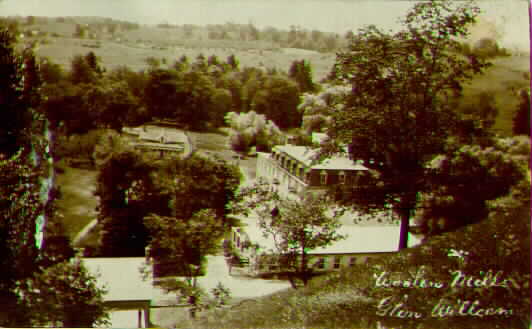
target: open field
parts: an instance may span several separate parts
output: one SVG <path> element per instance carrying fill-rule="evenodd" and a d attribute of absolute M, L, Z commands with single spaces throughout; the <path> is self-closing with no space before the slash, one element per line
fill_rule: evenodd
<path fill-rule="evenodd" d="M 63 216 L 63 223 L 68 237 L 72 240 L 89 222 L 95 218 L 97 214 L 96 209 L 98 202 L 97 197 L 93 195 L 96 187 L 96 182 L 97 172 L 93 170 L 80 169 L 62 166 L 64 172 L 57 175 L 57 184 L 61 189 L 61 198 L 56 202 L 59 209 L 59 213 Z"/>
<path fill-rule="evenodd" d="M 256 157 L 244 157 L 246 158 L 239 157 L 237 153 L 232 150 L 227 135 L 220 133 L 206 133 L 188 132 L 193 146 L 200 155 L 216 156 L 228 162 L 239 166 L 248 179 L 254 179 L 256 175 L 256 165 L 257 161 Z"/>
<path fill-rule="evenodd" d="M 315 80 L 320 80 L 327 75 L 335 59 L 335 54 L 325 54 L 307 50 L 295 50 L 291 48 L 272 50 L 196 47 L 185 47 L 180 45 L 159 47 L 129 42 L 120 42 L 109 40 L 90 40 L 71 38 L 51 38 L 47 44 L 41 44 L 37 51 L 38 55 L 48 57 L 68 70 L 72 58 L 77 54 L 85 54 L 92 51 L 101 58 L 103 66 L 110 70 L 117 67 L 125 65 L 136 71 L 147 68 L 146 58 L 151 57 L 159 59 L 165 59 L 168 64 L 171 64 L 185 54 L 192 61 L 200 54 L 207 56 L 216 55 L 220 60 L 224 60 L 233 53 L 239 61 L 241 67 L 252 66 L 258 66 L 266 68 L 276 68 L 283 71 L 287 71 L 294 60 L 306 59 L 310 62 L 314 71 Z"/>

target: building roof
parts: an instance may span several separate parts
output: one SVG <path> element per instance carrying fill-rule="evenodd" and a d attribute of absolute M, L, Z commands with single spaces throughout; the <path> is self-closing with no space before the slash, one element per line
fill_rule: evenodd
<path fill-rule="evenodd" d="M 335 242 L 329 246 L 318 248 L 309 252 L 309 254 L 319 255 L 322 254 L 346 254 L 369 253 L 380 253 L 393 252 L 398 251 L 400 227 L 399 225 L 383 225 L 367 226 L 353 224 L 349 225 L 342 225 L 336 232 L 342 235 L 347 237 L 346 238 Z M 276 249 L 272 236 L 265 237 L 260 228 L 256 223 L 256 218 L 249 217 L 240 219 L 244 225 L 242 228 L 247 235 L 251 242 L 258 244 L 261 250 L 268 252 Z M 421 243 L 421 239 L 415 235 L 409 234 L 409 246 L 414 246 Z"/>
<path fill-rule="evenodd" d="M 159 126 L 145 125 L 147 126 L 135 127 L 124 127 L 123 130 L 126 133 L 137 136 L 142 141 L 151 142 L 155 142 L 160 143 L 162 137 L 165 144 L 183 144 L 187 142 L 187 138 L 185 134 L 180 130 L 174 128 L 158 127 Z"/>
<path fill-rule="evenodd" d="M 326 159 L 321 162 L 314 162 L 318 152 L 319 151 L 305 146 L 287 145 L 279 145 L 274 147 L 274 151 L 285 153 L 300 162 L 312 169 L 324 170 L 368 170 L 366 167 L 359 163 L 354 162 L 350 159 L 346 157 L 336 156 Z"/>
<path fill-rule="evenodd" d="M 353 225 L 344 225 L 337 230 L 337 233 L 346 236 L 346 239 L 340 240 L 329 246 L 318 248 L 308 253 L 311 254 L 338 254 L 361 253 L 377 253 L 394 252 L 398 250 L 400 226 L 368 226 L 364 227 Z M 409 246 L 417 245 L 421 242 L 416 236 L 409 235 Z"/>
<path fill-rule="evenodd" d="M 104 295 L 104 301 L 128 301 L 151 300 L 153 296 L 153 287 L 150 279 L 144 280 L 139 269 L 145 264 L 145 258 L 141 257 L 121 257 L 119 258 L 83 258 L 83 263 L 90 273 L 97 276 L 98 287 L 106 287 L 108 293 Z"/>

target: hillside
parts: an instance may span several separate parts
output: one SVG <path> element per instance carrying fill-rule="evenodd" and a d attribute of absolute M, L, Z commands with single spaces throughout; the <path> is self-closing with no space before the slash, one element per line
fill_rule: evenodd
<path fill-rule="evenodd" d="M 91 50 L 101 58 L 103 64 L 108 70 L 125 65 L 136 71 L 147 68 L 146 59 L 152 57 L 171 63 L 184 55 L 192 59 L 196 58 L 200 53 L 206 56 L 215 55 L 219 58 L 224 60 L 233 53 L 239 61 L 242 67 L 251 66 L 257 66 L 267 68 L 276 68 L 280 70 L 287 71 L 292 61 L 303 59 L 311 62 L 315 79 L 320 80 L 326 76 L 335 60 L 334 54 L 326 54 L 313 51 L 295 51 L 291 49 L 286 49 L 230 48 L 211 45 L 207 42 L 190 42 L 190 46 L 185 45 L 167 46 L 156 46 L 143 43 L 134 43 L 109 40 L 90 40 L 70 38 L 54 38 L 39 46 L 37 50 L 38 55 L 48 57 L 68 70 L 72 58 L 77 54 L 85 54 Z"/>
<path fill-rule="evenodd" d="M 506 268 L 499 277 L 498 283 L 507 278 L 521 282 L 509 268 L 529 269 L 529 260 L 518 257 L 513 260 L 493 259 L 491 249 L 486 249 L 486 243 L 500 251 L 505 247 L 495 245 L 494 231 L 503 234 L 523 229 L 526 236 L 530 229 L 530 210 L 525 208 L 519 217 L 513 217 L 510 226 L 504 220 L 492 219 L 435 238 L 424 244 L 387 257 L 374 258 L 371 263 L 344 269 L 338 272 L 313 279 L 307 287 L 296 290 L 288 289 L 272 295 L 246 301 L 224 310 L 217 310 L 204 314 L 199 321 L 192 323 L 176 323 L 177 328 L 346 328 L 358 329 L 379 328 L 432 328 L 528 328 L 528 322 L 524 325 L 517 317 L 529 318 L 528 309 L 530 298 L 526 284 L 529 275 L 524 278 L 525 286 L 511 286 L 512 293 L 504 291 L 502 297 L 495 297 L 486 290 L 495 291 L 502 288 L 492 287 L 485 290 L 465 288 L 466 292 L 481 294 L 476 297 L 482 307 L 513 309 L 510 316 L 490 316 L 482 317 L 469 315 L 455 316 L 421 312 L 436 304 L 439 299 L 445 296 L 451 299 L 461 298 L 461 293 L 451 289 L 423 288 L 420 281 L 441 283 L 443 288 L 455 286 L 451 281 L 451 270 L 463 267 L 460 261 L 446 254 L 449 248 L 467 248 L 472 258 L 480 255 L 480 272 L 476 271 L 476 275 L 482 275 L 498 268 Z M 383 273 L 404 273 L 401 283 L 416 279 L 412 285 L 399 288 L 385 288 L 378 284 L 377 279 Z M 386 296 L 393 296 L 405 303 L 393 310 L 391 306 L 379 308 L 384 314 L 377 315 L 378 306 Z M 529 238 L 517 243 L 526 255 L 529 251 Z M 430 268 L 448 274 L 439 277 L 431 272 Z M 428 272 L 418 272 L 426 266 Z M 527 301 L 517 302 L 517 296 Z M 408 311 L 412 316 L 403 316 L 404 312 Z M 419 310 L 420 317 L 413 316 Z"/>
<path fill-rule="evenodd" d="M 293 60 L 307 59 L 312 63 L 316 79 L 321 79 L 328 73 L 335 58 L 334 52 L 344 41 L 330 41 L 338 37 L 327 32 L 312 31 L 312 38 L 310 31 L 298 31 L 298 36 L 289 37 L 291 31 L 271 30 L 260 31 L 250 25 L 227 24 L 214 26 L 200 26 L 190 25 L 176 26 L 161 24 L 154 26 L 142 25 L 97 17 L 83 17 L 53 18 L 35 17 L 33 24 L 28 24 L 23 17 L 13 18 L 17 22 L 22 42 L 26 44 L 37 42 L 38 46 L 37 53 L 41 56 L 46 56 L 67 68 L 74 55 L 94 51 L 108 69 L 123 65 L 129 66 L 134 70 L 140 70 L 147 67 L 145 60 L 149 57 L 165 60 L 170 64 L 183 55 L 194 58 L 201 53 L 206 56 L 215 55 L 222 59 L 233 54 L 239 59 L 241 66 L 255 66 L 287 70 Z"/>

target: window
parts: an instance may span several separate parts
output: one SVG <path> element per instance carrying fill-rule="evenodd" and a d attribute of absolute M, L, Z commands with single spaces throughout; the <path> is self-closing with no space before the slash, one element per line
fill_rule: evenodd
<path fill-rule="evenodd" d="M 316 267 L 319 269 L 325 269 L 326 265 L 326 258 L 319 258 L 317 262 L 316 263 Z"/>
<path fill-rule="evenodd" d="M 322 170 L 320 174 L 320 181 L 321 185 L 326 185 L 327 183 L 327 172 L 324 170 Z"/>
<path fill-rule="evenodd" d="M 354 266 L 356 263 L 356 257 L 350 257 L 349 267 L 350 266 Z"/>
<path fill-rule="evenodd" d="M 303 180 L 307 183 L 309 183 L 310 177 L 310 171 L 307 167 L 306 169 L 305 167 L 303 175 Z"/>
<path fill-rule="evenodd" d="M 346 182 L 346 173 L 344 171 L 340 171 L 339 174 L 339 183 L 341 184 L 345 184 Z"/>
<path fill-rule="evenodd" d="M 339 269 L 341 264 L 341 257 L 339 256 L 335 256 L 334 259 L 334 269 Z"/>

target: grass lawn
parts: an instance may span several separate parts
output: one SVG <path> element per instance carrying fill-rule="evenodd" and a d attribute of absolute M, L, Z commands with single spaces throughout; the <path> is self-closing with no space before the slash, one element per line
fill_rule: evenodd
<path fill-rule="evenodd" d="M 191 47 L 179 45 L 161 47 L 139 44 L 129 41 L 97 40 L 90 40 L 68 37 L 48 38 L 47 43 L 40 45 L 37 51 L 38 56 L 47 56 L 54 62 L 62 65 L 65 69 L 69 69 L 72 58 L 79 54 L 84 55 L 91 51 L 101 58 L 103 67 L 110 69 L 125 65 L 136 71 L 148 68 L 146 60 L 150 56 L 159 59 L 165 59 L 169 65 L 185 54 L 192 62 L 200 54 L 207 56 L 215 55 L 222 61 L 226 60 L 228 56 L 234 54 L 240 63 L 240 67 L 257 66 L 268 68 L 275 68 L 282 71 L 288 71 L 291 64 L 294 60 L 308 59 L 312 66 L 315 81 L 319 81 L 328 74 L 335 60 L 335 53 L 320 53 L 313 51 L 295 51 L 291 49 L 281 49 L 269 50 L 221 48 L 198 46 Z"/>
<path fill-rule="evenodd" d="M 232 150 L 227 135 L 220 133 L 208 133 L 188 132 L 194 149 L 201 155 L 216 156 L 228 162 L 239 166 L 245 173 L 247 177 L 254 179 L 256 175 L 256 166 L 257 160 L 253 157 L 247 157 L 243 159 L 239 159 L 237 153 Z"/>
<path fill-rule="evenodd" d="M 96 187 L 96 182 L 97 172 L 94 170 L 79 169 L 65 166 L 60 167 L 65 171 L 57 175 L 56 183 L 61 188 L 61 198 L 57 200 L 58 209 L 63 219 L 63 223 L 67 234 L 71 240 L 92 220 L 97 217 L 96 207 L 98 203 L 96 196 L 92 195 Z"/>

